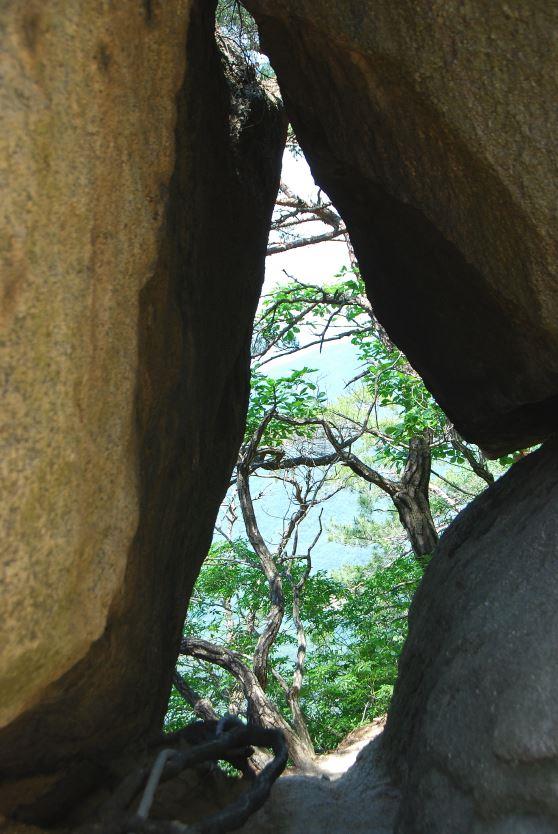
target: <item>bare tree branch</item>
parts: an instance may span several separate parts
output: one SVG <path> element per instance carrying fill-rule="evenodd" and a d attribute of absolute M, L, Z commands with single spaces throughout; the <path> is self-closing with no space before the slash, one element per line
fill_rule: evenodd
<path fill-rule="evenodd" d="M 242 683 L 246 699 L 250 705 L 250 714 L 253 721 L 259 726 L 279 729 L 284 733 L 291 757 L 296 765 L 302 769 L 308 769 L 311 765 L 314 750 L 308 750 L 303 742 L 267 696 L 255 674 L 240 657 L 236 652 L 201 639 L 192 637 L 186 637 L 182 639 L 180 653 L 191 656 L 219 666 L 227 671 Z"/>
<path fill-rule="evenodd" d="M 268 246 L 266 255 L 269 256 L 294 249 L 334 240 L 344 236 L 347 229 L 343 228 L 337 231 L 334 230 L 313 236 L 301 238 L 293 238 L 293 240 Z"/>
<path fill-rule="evenodd" d="M 173 678 L 173 682 L 177 690 L 191 707 L 197 717 L 203 720 L 218 720 L 218 716 L 211 703 L 208 699 L 201 696 L 196 692 L 190 686 L 179 672 L 175 671 Z"/>
<path fill-rule="evenodd" d="M 356 333 L 371 332 L 373 328 L 353 328 L 325 338 L 320 337 L 300 345 L 287 350 L 280 351 L 272 356 L 267 358 L 262 361 L 258 362 L 257 367 L 259 368 L 268 363 L 277 359 L 294 353 L 298 353 L 313 346 L 340 340 L 356 334 Z"/>
<path fill-rule="evenodd" d="M 489 470 L 485 460 L 481 457 L 477 458 L 472 449 L 470 449 L 453 426 L 450 429 L 450 441 L 455 450 L 457 451 L 466 459 L 474 473 L 489 485 L 495 482 L 494 476 Z"/>

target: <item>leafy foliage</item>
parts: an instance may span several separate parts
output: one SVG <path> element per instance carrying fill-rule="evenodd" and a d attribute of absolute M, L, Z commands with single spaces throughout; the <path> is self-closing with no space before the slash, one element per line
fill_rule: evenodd
<path fill-rule="evenodd" d="M 296 281 L 278 288 L 265 299 L 257 322 L 255 343 L 258 355 L 272 348 L 280 354 L 305 347 L 303 343 L 319 339 L 325 344 L 334 339 L 339 331 L 346 332 L 357 350 L 358 360 L 365 369 L 360 377 L 368 392 L 369 401 L 374 403 L 383 425 L 377 440 L 376 457 L 400 469 L 404 464 L 410 439 L 427 428 L 433 431 L 432 459 L 465 466 L 466 459 L 448 440 L 449 421 L 403 353 L 389 340 L 375 319 L 366 295 L 364 284 L 357 269 L 343 268 L 333 282 L 319 286 Z M 506 468 L 517 459 L 517 454 L 502 457 L 498 462 Z"/>
<path fill-rule="evenodd" d="M 274 461 L 300 443 L 314 449 L 328 442 L 319 424 L 294 425 L 280 415 L 296 420 L 336 419 L 335 431 L 364 427 L 353 447 L 363 459 L 392 479 L 405 468 L 411 441 L 427 429 L 431 432 L 431 458 L 439 470 L 429 496 L 431 512 L 439 531 L 467 501 L 487 485 L 477 471 L 485 467 L 489 478 L 501 470 L 494 464 L 490 470 L 480 451 L 454 438 L 452 426 L 404 355 L 392 344 L 376 320 L 357 270 L 343 270 L 331 284 L 320 286 L 295 281 L 274 291 L 263 301 L 254 333 L 252 385 L 244 447 L 273 410 L 260 442 L 260 455 Z M 350 525 L 334 525 L 328 533 L 336 540 L 369 548 L 370 562 L 364 567 L 349 567 L 330 575 L 323 571 L 311 571 L 302 588 L 300 615 L 308 645 L 300 703 L 317 751 L 332 749 L 355 726 L 387 711 L 397 672 L 397 660 L 406 635 L 407 612 L 423 570 L 412 555 L 392 503 L 383 492 L 352 475 L 352 485 L 359 493 L 359 513 Z M 258 555 L 243 535 L 216 540 L 201 571 L 189 611 L 186 633 L 206 638 L 237 653 L 248 666 L 271 609 L 269 589 Z M 316 383 L 316 370 L 306 367 L 275 378 L 262 370 L 271 357 L 300 351 L 312 343 L 322 347 L 341 336 L 353 342 L 363 371 L 358 375 L 359 389 L 341 403 L 329 404 Z M 293 614 L 293 590 L 306 568 L 298 555 L 288 556 L 286 547 L 277 561 L 284 591 L 285 615 L 269 655 L 270 674 L 266 694 L 288 721 L 290 717 L 284 684 L 292 674 L 298 647 L 297 626 Z M 219 713 L 247 710 L 239 682 L 218 666 L 210 667 L 188 657 L 180 665 L 191 686 L 209 699 Z M 194 715 L 173 690 L 166 722 L 171 729 Z M 306 477 L 299 471 L 281 476 L 293 483 Z M 368 415 L 363 424 L 362 407 Z"/>
<path fill-rule="evenodd" d="M 378 454 L 380 458 L 393 463 L 399 468 L 405 463 L 406 451 L 411 438 L 428 428 L 434 432 L 432 455 L 434 459 L 445 459 L 462 463 L 465 459 L 459 459 L 450 444 L 444 439 L 447 426 L 447 418 L 426 388 L 422 381 L 409 365 L 404 355 L 395 347 L 384 343 L 379 339 L 365 339 L 360 333 L 353 336 L 353 343 L 358 347 L 360 360 L 369 366 L 364 382 L 380 408 L 391 409 L 382 432 L 387 438 L 378 437 Z"/>
<path fill-rule="evenodd" d="M 360 279 L 349 272 L 350 278 L 344 278 L 348 271 L 344 270 L 338 277 L 345 279 L 321 287 L 297 282 L 279 287 L 264 299 L 256 327 L 255 351 L 256 356 L 272 347 L 279 352 L 300 347 L 299 338 L 304 327 L 305 336 L 320 336 L 324 329 L 324 324 L 328 323 L 326 336 L 333 333 L 336 327 L 353 323 L 358 319 L 362 319 L 364 312 L 359 300 L 363 299 Z M 370 323 L 363 320 L 360 325 L 365 333 L 370 333 Z"/>
<path fill-rule="evenodd" d="M 222 36 L 234 38 L 235 42 L 248 52 L 259 52 L 259 40 L 257 27 L 253 18 L 245 8 L 240 4 L 239 0 L 219 0 L 216 11 L 216 29 Z"/>
<path fill-rule="evenodd" d="M 332 576 L 323 571 L 313 572 L 306 585 L 302 605 L 302 616 L 309 639 L 310 649 L 301 701 L 317 751 L 332 749 L 355 726 L 386 711 L 395 679 L 397 659 L 406 634 L 406 612 L 421 575 L 420 566 L 410 557 L 400 557 L 386 567 L 362 567 L 346 568 Z M 269 608 L 267 589 L 255 555 L 245 541 L 237 540 L 232 543 L 215 543 L 201 572 L 189 612 L 187 631 L 223 643 L 242 655 L 251 656 L 258 632 Z M 237 693 L 237 682 L 223 670 L 202 668 L 197 662 L 186 658 L 181 667 L 193 687 L 209 698 L 219 713 L 229 711 Z M 288 616 L 282 631 L 272 650 L 270 665 L 285 677 L 289 675 L 296 649 L 295 628 Z M 172 730 L 193 718 L 193 713 L 173 690 L 167 716 L 167 727 Z M 287 718 L 288 713 L 281 688 L 272 680 L 268 694 Z M 287 610 L 292 599 L 292 591 L 286 582 Z"/>
<path fill-rule="evenodd" d="M 317 636 L 309 658 L 302 697 L 302 702 L 315 743 L 322 750 L 332 749 L 354 727 L 386 712 L 397 674 L 397 662 L 407 631 L 407 611 L 421 577 L 421 570 L 416 560 L 409 556 L 398 558 L 386 567 L 347 567 L 333 576 L 339 588 L 334 607 L 334 628 L 330 631 L 325 629 Z"/>
<path fill-rule="evenodd" d="M 273 408 L 281 413 L 297 419 L 316 417 L 324 411 L 326 397 L 312 377 L 318 372 L 306 367 L 275 379 L 254 369 L 251 379 L 251 395 L 247 419 L 246 437 L 250 438 L 260 424 L 265 414 Z M 273 445 L 280 444 L 294 435 L 307 435 L 312 432 L 296 429 L 277 419 L 272 419 L 267 426 L 263 439 L 263 443 Z"/>

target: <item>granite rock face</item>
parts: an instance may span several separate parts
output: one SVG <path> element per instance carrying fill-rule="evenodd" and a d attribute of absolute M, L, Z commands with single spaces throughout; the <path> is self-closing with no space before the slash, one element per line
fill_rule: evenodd
<path fill-rule="evenodd" d="M 558 240 L 555 139 L 558 132 L 558 7 L 551 3 L 528 4 L 453 0 L 279 0 L 244 0 L 259 22 L 263 45 L 276 70 L 287 110 L 314 175 L 344 216 L 378 317 L 412 362 L 461 432 L 493 454 L 526 446 L 555 430 L 558 405 Z"/>
<path fill-rule="evenodd" d="M 2 480 L 2 606 L 0 724 L 4 725 L 36 702 L 45 686 L 82 658 L 105 630 L 108 613 L 124 577 L 127 555 L 140 518 L 134 403 L 137 383 L 139 294 L 152 273 L 157 256 L 167 188 L 174 166 L 175 97 L 182 81 L 189 1 L 176 2 L 151 19 L 139 3 L 127 9 L 51 0 L 46 2 L 2 3 L 2 181 L 0 258 L 2 262 L 1 339 L 2 410 L 0 469 Z"/>
<path fill-rule="evenodd" d="M 270 796 L 263 807 L 240 830 L 241 834 L 350 834 L 392 834 L 394 818 L 398 807 L 398 792 L 391 786 L 379 753 L 376 739 L 367 744 L 359 753 L 356 762 L 338 778 L 330 780 L 324 773 L 321 777 L 305 775 L 289 775 L 279 779 L 273 787 Z"/>
<path fill-rule="evenodd" d="M 558 777 L 558 669 L 555 658 L 558 641 L 558 572 L 555 565 L 558 546 L 558 440 L 553 440 L 520 462 L 461 513 L 442 538 L 411 608 L 409 636 L 400 661 L 399 677 L 384 737 L 384 751 L 403 788 L 402 808 L 396 831 L 400 834 L 494 834 L 498 833 L 545 834 L 558 829 L 558 799 L 555 788 Z"/>
<path fill-rule="evenodd" d="M 487 3 L 482 0 L 368 0 L 244 0 L 258 21 L 263 45 L 276 70 L 288 114 L 316 178 L 345 218 L 376 313 L 393 339 L 403 349 L 461 433 L 494 455 L 550 437 L 558 428 L 558 241 L 555 138 L 558 133 L 558 7 L 554 4 Z M 441 541 L 412 608 L 409 634 L 383 746 L 390 768 L 404 790 L 397 830 L 400 834 L 495 834 L 500 832 L 538 834 L 558 830 L 556 720 L 557 577 L 555 559 L 558 537 L 557 442 L 549 441 L 542 449 L 518 464 L 456 520 Z"/>
<path fill-rule="evenodd" d="M 219 56 L 213 37 L 212 4 L 203 0 L 147 0 L 130 3 L 7 0 L 0 10 L 2 41 L 0 255 L 1 488 L 0 761 L 3 776 L 53 770 L 75 759 L 104 760 L 160 728 L 188 596 L 210 541 L 213 523 L 241 439 L 248 395 L 249 339 L 259 291 L 284 134 L 282 112 L 238 65 Z M 244 0 L 260 23 L 263 43 L 278 74 L 286 105 L 312 170 L 347 222 L 375 310 L 463 434 L 495 454 L 546 438 L 555 431 L 558 400 L 558 316 L 556 178 L 558 8 L 555 4 L 445 0 Z M 399 834 L 538 834 L 557 829 L 556 662 L 557 441 L 550 440 L 493 486 L 457 519 L 440 543 L 415 601 L 400 676 L 382 748 L 402 790 Z M 366 794 L 366 772 L 354 772 L 355 794 Z"/>
<path fill-rule="evenodd" d="M 278 181 L 284 128 L 280 111 L 234 69 L 221 63 L 213 39 L 211 3 L 186 1 L 121 3 L 5 2 L 0 13 L 3 44 L 1 241 L 2 287 L 0 346 L 2 391 L 0 474 L 2 481 L 0 760 L 4 773 L 49 768 L 73 755 L 107 754 L 159 725 L 164 710 L 186 602 L 210 540 L 213 522 L 240 442 L 247 399 L 249 337 L 262 278 L 267 232 Z M 239 116 L 232 105 L 248 88 L 250 105 Z"/>

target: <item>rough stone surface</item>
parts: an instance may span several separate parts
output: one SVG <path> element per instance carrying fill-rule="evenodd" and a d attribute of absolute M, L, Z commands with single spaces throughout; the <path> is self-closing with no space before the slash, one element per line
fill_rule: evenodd
<path fill-rule="evenodd" d="M 287 109 L 314 174 L 346 220 L 377 315 L 408 356 L 462 433 L 494 453 L 525 446 L 555 430 L 558 401 L 557 162 L 555 142 L 558 131 L 558 6 L 553 3 L 488 2 L 480 0 L 244 0 L 260 24 L 263 44 L 277 72 Z"/>
<path fill-rule="evenodd" d="M 409 637 L 401 657 L 399 678 L 384 737 L 384 748 L 403 789 L 402 811 L 396 830 L 399 834 L 513 834 L 543 834 L 558 830 L 558 669 L 555 658 L 558 641 L 558 573 L 556 563 L 558 544 L 558 440 L 554 439 L 540 450 L 526 457 L 459 515 L 442 539 L 411 608 Z"/>
<path fill-rule="evenodd" d="M 392 834 L 394 819 L 398 808 L 399 794 L 390 782 L 378 750 L 378 740 L 374 740 L 361 750 L 354 765 L 340 778 L 331 781 L 327 778 L 311 776 L 284 776 L 276 782 L 265 805 L 240 831 L 244 834 Z"/>
<path fill-rule="evenodd" d="M 0 727 L 34 703 L 49 682 L 67 671 L 103 633 L 115 594 L 122 584 L 128 551 L 140 517 L 134 403 L 138 369 L 137 329 L 140 291 L 152 274 L 163 217 L 165 193 L 174 165 L 175 96 L 182 80 L 189 1 L 177 0 L 151 18 L 139 2 L 129 6 L 51 0 L 44 2 L 6 2 L 1 8 L 2 60 L 0 159 L 0 251 L 2 278 L 0 329 L 2 410 L 0 415 L 1 543 Z"/>
<path fill-rule="evenodd" d="M 3 771 L 13 773 L 51 767 L 73 755 L 106 755 L 159 724 L 164 709 L 187 598 L 208 545 L 215 516 L 240 442 L 248 389 L 248 354 L 251 323 L 261 285 L 268 225 L 278 181 L 283 132 L 282 116 L 252 89 L 244 113 L 235 113 L 227 81 L 213 41 L 211 3 L 180 0 L 109 4 L 27 1 L 2 3 L 3 72 L 2 189 L 2 414 L 0 468 L 2 479 L 1 623 L 0 760 Z"/>
<path fill-rule="evenodd" d="M 158 753 L 167 745 L 165 741 L 150 749 L 136 750 L 110 762 L 110 768 L 98 768 L 94 774 L 91 763 L 78 765 L 74 770 L 70 768 L 60 773 L 0 782 L 0 831 L 4 834 L 38 834 L 54 830 L 59 834 L 72 834 L 77 831 L 90 830 L 103 814 L 103 807 L 112 794 L 116 785 L 120 785 L 140 768 L 151 770 Z M 178 821 L 190 825 L 215 813 L 225 806 L 237 800 L 247 788 L 247 782 L 227 775 L 214 764 L 202 763 L 160 783 L 149 812 L 150 819 Z M 101 834 L 109 834 L 115 827 L 106 822 Z M 180 749 L 185 752 L 188 745 L 182 742 Z"/>

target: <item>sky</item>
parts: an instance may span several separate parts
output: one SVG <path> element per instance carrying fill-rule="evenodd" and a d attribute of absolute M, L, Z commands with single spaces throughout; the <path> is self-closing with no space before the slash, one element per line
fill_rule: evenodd
<path fill-rule="evenodd" d="M 331 280 L 343 266 L 350 266 L 346 245 L 341 241 L 330 241 L 270 256 L 267 260 L 263 293 L 269 292 L 274 286 L 289 281 L 284 271 L 298 278 L 313 283 L 320 283 Z M 303 157 L 295 157 L 287 150 L 284 155 L 282 177 L 291 190 L 305 199 L 314 199 L 318 192 L 308 165 Z M 319 223 L 306 225 L 307 233 L 319 233 L 325 231 L 330 231 L 329 227 Z"/>

